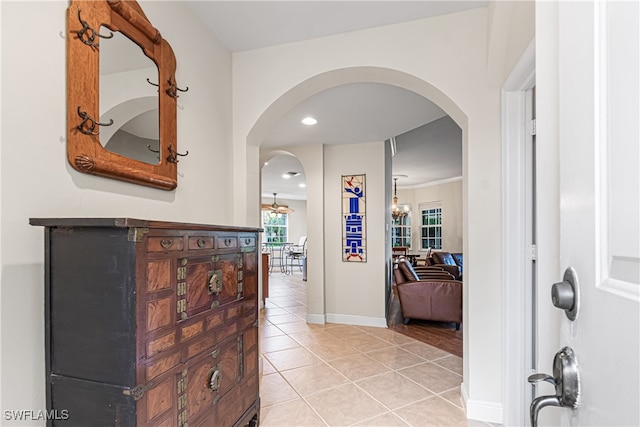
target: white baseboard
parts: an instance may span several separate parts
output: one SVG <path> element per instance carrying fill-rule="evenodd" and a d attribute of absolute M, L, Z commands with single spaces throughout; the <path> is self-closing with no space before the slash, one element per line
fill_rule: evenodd
<path fill-rule="evenodd" d="M 466 399 L 467 418 L 470 419 L 485 422 L 502 424 L 503 420 L 503 409 L 501 404 L 493 402 L 470 399 Z"/>
<path fill-rule="evenodd" d="M 306 314 L 306 322 L 310 324 L 321 324 L 321 325 L 326 323 L 325 315 L 310 314 Z"/>
<path fill-rule="evenodd" d="M 361 316 L 339 314 L 335 314 L 328 313 L 326 316 L 326 321 L 329 323 L 335 323 L 360 326 L 366 326 L 387 328 L 387 323 L 385 318 L 380 318 Z"/>

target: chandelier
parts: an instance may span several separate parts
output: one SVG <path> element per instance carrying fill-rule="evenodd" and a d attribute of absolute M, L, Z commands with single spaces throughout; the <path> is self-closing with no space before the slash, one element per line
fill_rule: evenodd
<path fill-rule="evenodd" d="M 409 215 L 409 210 L 406 205 L 402 211 L 398 206 L 397 189 L 397 178 L 393 178 L 394 180 L 394 192 L 392 208 L 392 218 L 394 221 L 401 220 L 405 218 Z"/>

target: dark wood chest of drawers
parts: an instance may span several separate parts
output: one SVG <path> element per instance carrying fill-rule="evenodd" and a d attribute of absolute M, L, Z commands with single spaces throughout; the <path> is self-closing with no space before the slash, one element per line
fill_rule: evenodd
<path fill-rule="evenodd" d="M 31 224 L 45 227 L 45 315 L 47 407 L 67 416 L 50 424 L 70 426 L 163 426 L 217 427 L 257 425 L 259 416 L 258 369 L 258 303 L 257 299 L 258 229 L 149 221 L 124 218 L 66 219 L 30 219 Z"/>

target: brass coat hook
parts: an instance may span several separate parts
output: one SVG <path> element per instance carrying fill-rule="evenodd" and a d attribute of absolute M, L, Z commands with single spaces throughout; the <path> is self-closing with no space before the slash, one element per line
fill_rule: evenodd
<path fill-rule="evenodd" d="M 178 156 L 182 157 L 186 156 L 190 153 L 187 151 L 183 154 L 179 153 L 173 149 L 171 143 L 168 147 L 169 154 L 167 157 L 167 161 L 171 163 L 178 163 L 179 160 L 177 158 Z M 151 145 L 147 145 L 148 150 L 155 153 L 160 153 L 160 150 L 156 150 L 151 147 Z"/>
<path fill-rule="evenodd" d="M 166 89 L 166 93 L 170 96 L 174 98 L 178 98 L 177 92 L 185 92 L 189 90 L 188 86 L 184 89 L 178 88 L 176 84 L 171 77 L 168 81 L 169 87 Z M 159 87 L 159 84 L 154 83 L 148 78 L 147 77 L 147 82 L 153 86 Z"/>
<path fill-rule="evenodd" d="M 171 163 L 178 163 L 178 156 L 183 157 L 188 155 L 189 154 L 188 150 L 183 154 L 179 153 L 173 149 L 171 143 L 168 147 L 169 153 L 170 153 L 168 157 L 167 156 L 167 161 Z"/>
<path fill-rule="evenodd" d="M 178 98 L 177 92 L 186 92 L 190 89 L 187 87 L 183 89 L 178 88 L 173 76 L 168 79 L 169 86 L 166 91 L 166 93 L 170 96 L 174 98 Z"/>
<path fill-rule="evenodd" d="M 82 119 L 82 121 L 77 127 L 78 130 L 84 134 L 89 135 L 99 135 L 99 131 L 96 131 L 96 126 L 111 126 L 115 122 L 111 118 L 109 123 L 101 123 L 92 118 L 87 112 L 82 112 L 79 105 L 77 110 L 78 114 Z"/>
<path fill-rule="evenodd" d="M 82 10 L 78 9 L 78 18 L 83 27 L 77 33 L 80 40 L 85 44 L 94 47 L 98 47 L 99 43 L 95 42 L 96 37 L 101 38 L 109 39 L 113 37 L 113 33 L 111 32 L 107 35 L 103 35 L 97 32 L 92 28 L 88 24 L 86 21 L 82 20 L 81 15 L 81 11 Z"/>

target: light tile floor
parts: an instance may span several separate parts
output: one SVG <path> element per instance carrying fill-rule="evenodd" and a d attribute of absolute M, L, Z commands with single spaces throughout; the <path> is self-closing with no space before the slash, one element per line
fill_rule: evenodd
<path fill-rule="evenodd" d="M 262 364 L 261 389 L 261 427 L 287 426 L 291 427 L 314 426 L 414 426 L 481 426 L 490 425 L 466 419 L 460 392 L 462 377 L 462 358 L 385 328 L 365 327 L 335 324 L 317 325 L 306 323 L 306 285 L 299 271 L 287 276 L 278 271 L 270 274 L 269 297 L 261 312 L 259 333 Z"/>

